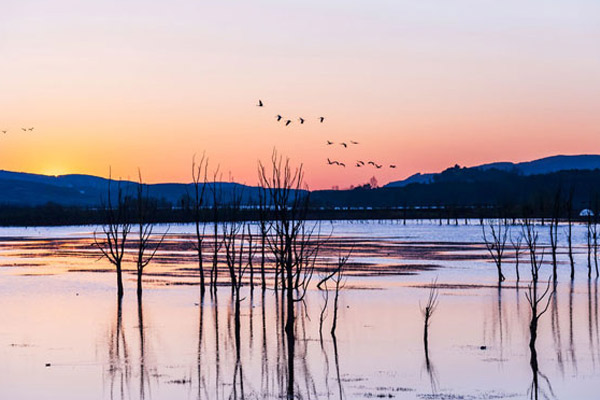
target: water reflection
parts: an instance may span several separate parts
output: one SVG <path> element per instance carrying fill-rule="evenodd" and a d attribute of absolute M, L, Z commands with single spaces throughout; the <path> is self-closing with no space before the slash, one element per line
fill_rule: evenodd
<path fill-rule="evenodd" d="M 130 385 L 131 371 L 129 357 L 129 352 L 123 322 L 123 301 L 120 296 L 117 301 L 117 308 L 115 322 L 111 329 L 109 334 L 108 349 L 109 353 L 108 357 L 109 363 L 108 367 L 109 383 L 109 391 L 111 399 L 119 398 L 124 400 Z"/>

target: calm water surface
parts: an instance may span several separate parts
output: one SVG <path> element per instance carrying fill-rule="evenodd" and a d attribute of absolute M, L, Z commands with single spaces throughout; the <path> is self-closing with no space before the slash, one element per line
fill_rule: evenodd
<path fill-rule="evenodd" d="M 598 282 L 594 275 L 588 281 L 584 226 L 576 226 L 577 278 L 571 283 L 565 247 L 559 249 L 559 283 L 548 311 L 541 318 L 536 345 L 539 373 L 532 373 L 529 344 L 530 309 L 525 294 L 529 277 L 527 255 L 521 256 L 521 284 L 516 286 L 513 253 L 505 265 L 507 280 L 500 291 L 496 285 L 496 271 L 481 242 L 481 228 L 473 220 L 469 225 L 447 226 L 431 222 L 400 224 L 371 221 L 360 223 L 340 222 L 323 224 L 323 232 L 334 232 L 318 263 L 319 270 L 330 268 L 339 253 L 338 247 L 354 248 L 345 285 L 340 294 L 337 337 L 330 336 L 332 309 L 326 315 L 322 341 L 319 334 L 319 316 L 324 300 L 323 292 L 311 287 L 303 304 L 298 302 L 294 367 L 295 398 L 312 399 L 354 399 L 377 398 L 420 399 L 523 399 L 527 398 L 596 399 L 600 390 L 600 346 Z M 98 259 L 98 251 L 91 247 L 93 227 L 29 228 L 1 228 L 0 238 L 0 399 L 176 399 L 285 398 L 289 373 L 285 337 L 281 330 L 280 299 L 271 291 L 243 289 L 240 357 L 237 361 L 231 292 L 227 286 L 220 287 L 216 297 L 206 296 L 202 303 L 199 295 L 197 265 L 191 245 L 191 225 L 170 226 L 168 241 L 147 271 L 142 303 L 136 300 L 134 272 L 128 271 L 124 301 L 119 305 L 116 299 L 115 275 L 107 261 Z M 420 306 L 426 301 L 433 278 L 440 284 L 439 306 L 431 321 L 428 364 L 423 349 L 423 322 Z M 551 276 L 551 265 L 543 264 L 541 277 Z M 539 226 L 540 238 L 545 243 L 549 228 Z"/>

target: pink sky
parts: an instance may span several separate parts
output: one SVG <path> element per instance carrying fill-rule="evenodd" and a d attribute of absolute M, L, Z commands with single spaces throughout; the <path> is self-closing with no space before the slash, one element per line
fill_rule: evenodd
<path fill-rule="evenodd" d="M 106 176 L 110 165 L 114 175 L 134 178 L 139 166 L 148 182 L 189 181 L 192 155 L 206 152 L 213 163 L 242 183 L 256 184 L 256 160 L 268 160 L 273 147 L 306 166 L 308 184 L 314 189 L 363 183 L 374 175 L 381 184 L 420 172 L 438 171 L 454 164 L 471 165 L 495 161 L 523 161 L 556 154 L 600 153 L 600 3 L 591 0 L 421 1 L 408 0 L 207 2 L 194 0 L 148 1 L 7 0 L 0 15 L 0 130 L 10 130 L 0 136 L 0 169 L 49 174 L 84 173 Z M 397 165 L 397 169 L 350 168 L 358 159 Z M 344 150 L 341 145 L 326 146 L 326 140 L 361 143 Z M 327 157 L 348 163 L 347 169 L 326 166 Z M 277 113 L 294 120 L 287 129 L 274 120 Z M 34 133 L 23 133 L 19 128 L 35 126 Z M 264 109 L 254 106 L 259 98 L 265 102 Z M 308 120 L 302 127 L 296 119 L 301 116 Z M 321 114 L 327 118 L 323 125 L 316 121 Z"/>

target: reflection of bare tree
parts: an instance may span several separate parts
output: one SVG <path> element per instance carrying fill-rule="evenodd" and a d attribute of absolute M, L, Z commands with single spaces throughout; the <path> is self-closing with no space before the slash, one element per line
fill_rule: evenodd
<path fill-rule="evenodd" d="M 572 279 L 570 280 L 569 303 L 569 353 L 571 361 L 576 372 L 577 372 L 577 366 L 575 346 L 574 340 L 573 319 L 573 307 L 574 285 L 574 280 Z"/>
<path fill-rule="evenodd" d="M 334 355 L 335 364 L 336 372 L 336 377 L 338 385 L 339 400 L 343 400 L 343 390 L 341 377 L 340 372 L 339 354 L 338 350 L 337 339 L 335 333 L 336 332 L 332 330 L 331 334 L 333 343 Z"/>
<path fill-rule="evenodd" d="M 117 306 L 117 315 L 116 322 L 111 330 L 109 338 L 109 363 L 110 395 L 111 399 L 115 399 L 115 389 L 119 399 L 125 399 L 126 388 L 129 388 L 131 373 L 129 362 L 129 353 L 122 320 L 122 298 L 119 296 Z"/>
<path fill-rule="evenodd" d="M 538 400 L 540 393 L 544 398 L 548 398 L 548 392 L 554 397 L 551 385 L 547 377 L 539 371 L 536 343 L 538 332 L 539 319 L 549 308 L 552 298 L 555 296 L 554 287 L 549 280 L 545 289 L 541 294 L 538 289 L 539 273 L 543 258 L 543 254 L 538 258 L 536 254 L 538 236 L 533 225 L 529 221 L 525 221 L 525 236 L 530 252 L 532 282 L 528 285 L 528 289 L 525 295 L 530 307 L 531 313 L 531 317 L 529 326 L 530 334 L 530 340 L 529 344 L 530 352 L 530 365 L 532 372 L 532 381 L 529 392 L 532 399 Z M 542 388 L 540 384 L 540 376 L 546 384 L 548 391 Z"/>
<path fill-rule="evenodd" d="M 555 349 L 557 356 L 557 362 L 560 369 L 564 375 L 564 368 L 563 357 L 562 344 L 561 331 L 560 320 L 558 310 L 559 310 L 557 290 L 557 281 L 553 279 L 553 294 L 551 304 L 551 324 L 552 330 Z"/>
<path fill-rule="evenodd" d="M 204 312 L 205 307 L 204 300 L 204 295 L 201 294 L 201 297 L 199 305 L 199 321 L 198 336 L 197 359 L 197 378 L 198 392 L 197 396 L 198 400 L 202 399 L 202 391 L 206 388 L 206 384 L 205 379 L 203 374 L 202 361 L 203 346 L 204 318 Z"/>
<path fill-rule="evenodd" d="M 530 340 L 529 344 L 530 352 L 530 365 L 532 372 L 532 382 L 529 391 L 531 399 L 538 400 L 540 395 L 544 398 L 550 398 L 549 396 L 555 397 L 549 379 L 539 369 L 536 345 L 538 330 L 539 319 L 548 309 L 553 294 L 550 290 L 551 286 L 549 281 L 544 292 L 539 295 L 536 280 L 528 286 L 528 291 L 526 295 L 531 311 L 531 318 L 529 326 L 530 330 Z M 540 383 L 540 378 L 542 378 L 542 383 L 546 385 L 547 391 Z M 546 303 L 543 306 L 544 299 Z"/>
<path fill-rule="evenodd" d="M 148 377 L 146 359 L 146 347 L 144 331 L 143 311 L 142 304 L 142 297 L 138 296 L 137 300 L 138 312 L 138 327 L 140 351 L 139 356 L 139 372 L 140 376 L 139 391 L 140 396 L 138 397 L 142 400 L 145 399 L 145 392 L 146 384 L 150 387 L 150 383 Z"/>
<path fill-rule="evenodd" d="M 588 327 L 589 345 L 592 362 L 595 369 L 595 365 L 596 359 L 595 354 L 594 328 L 593 330 L 594 322 L 593 307 L 591 279 L 588 279 L 588 288 L 587 292 L 588 296 Z"/>

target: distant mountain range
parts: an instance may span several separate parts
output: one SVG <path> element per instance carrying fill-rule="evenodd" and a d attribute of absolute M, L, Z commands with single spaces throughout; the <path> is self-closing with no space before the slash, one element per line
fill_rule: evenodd
<path fill-rule="evenodd" d="M 52 176 L 6 171 L 0 170 L 0 204 L 6 204 L 28 206 L 35 206 L 53 203 L 65 206 L 98 207 L 107 197 L 109 179 L 88 175 L 72 175 Z M 192 184 L 172 183 L 165 183 L 161 184 L 145 184 L 149 196 L 174 205 L 180 204 L 187 195 L 194 193 Z M 227 202 L 233 198 L 234 194 L 242 197 L 244 203 L 254 202 L 258 201 L 258 188 L 235 183 L 221 182 L 216 185 L 221 194 L 223 202 Z M 112 181 L 112 198 L 116 197 L 118 184 L 125 195 L 135 196 L 138 183 L 130 181 Z M 205 196 L 207 204 L 211 204 L 209 193 Z"/>
<path fill-rule="evenodd" d="M 53 203 L 64 206 L 97 207 L 107 197 L 108 179 L 87 175 L 73 175 L 51 176 L 5 171 L 0 170 L 0 204 L 27 206 L 37 206 Z M 418 183 L 419 191 L 437 191 L 440 197 L 444 195 L 436 185 L 460 181 L 464 182 L 496 179 L 494 170 L 504 174 L 500 179 L 509 180 L 516 175 L 524 177 L 573 170 L 591 170 L 600 169 L 600 155 L 584 155 L 568 156 L 560 155 L 522 163 L 500 162 L 465 168 L 454 167 L 435 174 L 416 174 L 404 180 L 388 183 L 384 189 L 405 188 Z M 166 205 L 179 206 L 187 195 L 194 192 L 191 184 L 176 183 L 146 184 L 149 196 L 157 199 Z M 241 196 L 244 204 L 258 203 L 258 188 L 235 183 L 223 182 L 216 184 L 221 194 L 221 203 L 227 203 L 235 196 Z M 315 200 L 315 204 L 334 204 L 342 206 L 356 198 L 364 198 L 366 193 L 351 191 L 315 191 L 311 198 Z M 389 191 L 374 191 L 368 196 L 374 204 L 386 197 L 388 202 L 406 201 L 404 196 L 401 200 L 391 200 L 402 194 L 399 192 L 392 195 Z M 135 196 L 137 183 L 130 181 L 119 181 L 124 193 Z M 414 198 L 414 202 L 431 202 L 432 200 L 422 194 L 409 194 L 403 195 Z M 116 195 L 117 182 L 113 181 L 112 196 Z M 205 204 L 211 204 L 209 195 Z"/>
<path fill-rule="evenodd" d="M 485 171 L 494 169 L 509 172 L 514 172 L 520 175 L 527 176 L 541 174 L 546 174 L 560 171 L 575 170 L 591 170 L 600 169 L 600 155 L 558 155 L 531 161 L 517 163 L 509 162 L 497 162 L 466 168 Z M 415 183 L 428 184 L 433 182 L 435 177 L 441 173 L 417 173 L 403 180 L 388 183 L 385 187 L 403 187 Z"/>

